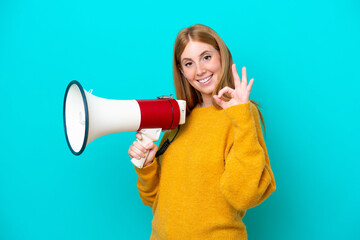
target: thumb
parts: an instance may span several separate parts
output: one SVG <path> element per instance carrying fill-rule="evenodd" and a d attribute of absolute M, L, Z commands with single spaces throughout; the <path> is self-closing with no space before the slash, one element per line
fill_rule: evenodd
<path fill-rule="evenodd" d="M 146 160 L 145 161 L 144 165 L 148 165 L 148 163 L 153 161 L 155 157 L 155 155 L 158 149 L 158 146 L 155 144 L 153 144 L 152 148 L 151 148 L 148 150 L 149 152 Z"/>

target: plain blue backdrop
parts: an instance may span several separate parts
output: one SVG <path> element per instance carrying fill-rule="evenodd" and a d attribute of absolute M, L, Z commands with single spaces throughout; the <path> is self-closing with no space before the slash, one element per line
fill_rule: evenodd
<path fill-rule="evenodd" d="M 272 239 L 276 240 L 319 239 L 360 239 L 359 227 L 360 167 L 359 141 L 360 35 L 360 2 L 356 0 L 318 1 L 174 1 L 98 1 L 70 0 L 55 1 L 33 0 L 0 0 L 0 240 L 87 239 L 148 239 L 151 232 L 151 209 L 141 203 L 136 187 L 136 174 L 127 154 L 128 147 L 134 139 L 134 132 L 113 134 L 98 139 L 89 145 L 80 157 L 73 156 L 66 145 L 62 119 L 62 106 L 66 85 L 75 78 L 88 90 L 93 88 L 93 95 L 113 99 L 147 99 L 175 93 L 172 81 L 172 48 L 178 31 L 193 24 L 200 23 L 210 26 L 221 36 L 232 52 L 234 61 L 239 67 L 246 66 L 249 77 L 255 78 L 251 98 L 261 104 L 266 126 L 266 142 L 278 189 L 261 205 L 248 211 L 244 219 L 250 240 Z"/>

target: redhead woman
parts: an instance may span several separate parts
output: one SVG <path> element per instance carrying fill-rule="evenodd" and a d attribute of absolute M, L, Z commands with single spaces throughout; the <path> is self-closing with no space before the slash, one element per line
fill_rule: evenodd
<path fill-rule="evenodd" d="M 246 67 L 242 68 L 240 77 L 229 50 L 217 33 L 209 27 L 202 25 L 194 25 L 180 31 L 175 42 L 173 60 L 173 74 L 177 98 L 187 102 L 187 122 L 176 132 L 165 133 L 160 144 L 169 138 L 174 141 L 160 157 L 155 157 L 158 148 L 153 142 L 143 148 L 136 140 L 130 147 L 128 153 L 131 158 L 140 158 L 145 156 L 145 151 L 149 151 L 144 167 L 140 169 L 135 167 L 138 177 L 137 186 L 141 198 L 144 204 L 152 207 L 153 215 L 151 239 L 167 239 L 174 240 L 195 239 L 204 240 L 247 239 L 246 228 L 242 220 L 247 210 L 260 204 L 276 189 L 275 180 L 271 167 L 261 127 L 262 116 L 255 102 L 249 99 L 254 79 L 247 80 Z M 135 136 L 140 139 L 141 134 Z"/>

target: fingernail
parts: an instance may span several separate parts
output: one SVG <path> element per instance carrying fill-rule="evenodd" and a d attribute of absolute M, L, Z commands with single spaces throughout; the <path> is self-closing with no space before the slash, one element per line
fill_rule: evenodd
<path fill-rule="evenodd" d="M 146 145 L 146 148 L 150 148 L 152 145 L 152 143 L 150 143 Z"/>

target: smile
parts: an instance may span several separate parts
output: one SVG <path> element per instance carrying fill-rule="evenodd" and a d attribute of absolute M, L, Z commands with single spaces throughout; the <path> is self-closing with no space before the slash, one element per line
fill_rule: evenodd
<path fill-rule="evenodd" d="M 203 79 L 198 80 L 196 80 L 202 84 L 206 84 L 211 80 L 213 75 L 211 75 Z"/>

